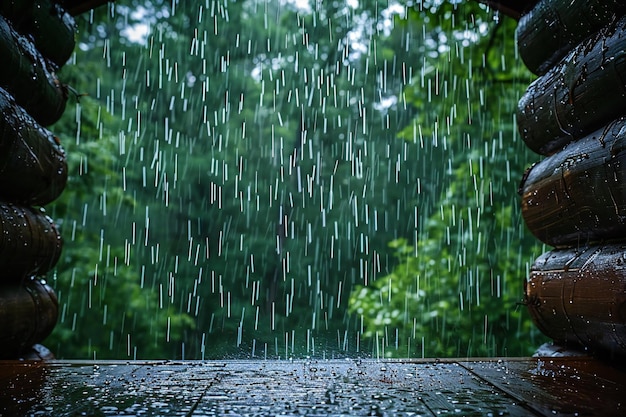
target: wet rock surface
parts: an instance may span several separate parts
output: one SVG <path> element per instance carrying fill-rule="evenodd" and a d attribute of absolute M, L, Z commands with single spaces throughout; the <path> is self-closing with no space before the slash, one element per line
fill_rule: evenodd
<path fill-rule="evenodd" d="M 461 415 L 618 415 L 624 411 L 623 399 L 620 395 L 626 387 L 626 373 L 586 357 L 568 358 L 535 358 L 477 361 L 369 361 L 349 360 L 317 361 L 252 361 L 134 362 L 111 361 L 85 362 L 0 362 L 0 415 L 60 416 L 93 415 L 133 415 L 246 416 L 279 415 L 333 416 L 346 415 L 406 416 Z"/>

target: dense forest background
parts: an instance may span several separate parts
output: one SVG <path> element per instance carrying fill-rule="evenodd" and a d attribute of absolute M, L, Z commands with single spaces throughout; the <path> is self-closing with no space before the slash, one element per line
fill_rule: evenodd
<path fill-rule="evenodd" d="M 46 210 L 59 223 L 66 243 L 62 258 L 48 280 L 58 293 L 61 313 L 57 327 L 45 343 L 61 358 L 184 358 L 415 357 L 528 355 L 543 341 L 520 303 L 529 265 L 543 250 L 523 228 L 516 191 L 523 172 L 533 158 L 517 135 L 513 114 L 518 98 L 532 79 L 515 54 L 513 22 L 472 1 L 346 1 L 121 0 L 80 17 L 76 53 L 59 76 L 78 93 L 63 119 L 53 127 L 68 153 L 71 177 L 64 195 Z"/>

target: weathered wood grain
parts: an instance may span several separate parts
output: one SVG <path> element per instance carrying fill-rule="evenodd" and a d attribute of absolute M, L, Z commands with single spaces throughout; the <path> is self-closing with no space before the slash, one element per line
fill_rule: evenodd
<path fill-rule="evenodd" d="M 6 18 L 19 33 L 30 38 L 39 52 L 58 68 L 65 64 L 73 52 L 75 45 L 75 20 L 64 8 L 50 0 L 22 0 L 18 1 L 4 0 L 0 2 L 0 14 Z"/>
<path fill-rule="evenodd" d="M 526 14 L 521 17 L 518 24 L 516 34 L 518 48 L 520 56 L 529 70 L 536 74 L 544 74 L 578 44 L 626 13 L 626 3 L 621 0 L 541 0 Z"/>
<path fill-rule="evenodd" d="M 561 62 L 531 84 L 519 102 L 517 113 L 518 127 L 522 137 L 528 147 L 539 154 L 549 155 L 559 150 L 567 143 L 581 138 L 626 113 L 626 17 L 611 23 L 571 51 Z"/>
<path fill-rule="evenodd" d="M 0 16 L 0 71 L 0 86 L 7 90 L 26 111 L 39 123 L 44 126 L 50 125 L 60 118 L 65 108 L 67 99 L 67 89 L 60 82 L 56 76 L 50 69 L 49 65 L 46 61 L 27 38 L 17 33 L 11 26 L 6 19 Z"/>
<path fill-rule="evenodd" d="M 9 203 L 0 202 L 0 270 L 2 274 L 0 283 L 18 283 L 32 276 L 44 274 L 52 268 L 59 259 L 62 247 L 62 242 L 60 234 L 50 218 L 39 210 L 33 208 L 17 206 Z"/>
<path fill-rule="evenodd" d="M 66 156 L 56 137 L 49 131 L 39 126 L 32 117 L 25 112 L 6 91 L 0 88 L 0 199 L 32 205 L 44 205 L 56 199 L 62 193 L 67 181 L 67 169 Z"/>
<path fill-rule="evenodd" d="M 623 414 L 626 406 L 623 400 L 623 392 L 626 382 L 626 373 L 614 366 L 584 357 L 546 358 L 539 357 L 531 360 L 510 360 L 475 362 L 460 362 L 477 375 L 513 397 L 521 404 L 527 404 L 542 415 L 561 416 L 611 416 Z"/>
<path fill-rule="evenodd" d="M 574 246 L 591 242 L 622 239 L 626 236 L 626 118 L 621 118 L 581 140 L 570 144 L 559 152 L 532 166 L 526 173 L 520 186 L 522 214 L 528 228 L 539 240 L 553 246 Z"/>
<path fill-rule="evenodd" d="M 22 352 L 30 349 L 32 345 L 43 341 L 51 332 L 56 324 L 58 312 L 58 302 L 52 288 L 38 280 L 33 279 L 21 284 L 4 285 L 0 286 L 0 335 L 2 342 L 0 346 L 0 358 L 15 358 Z"/>
<path fill-rule="evenodd" d="M 532 318 L 541 331 L 559 343 L 579 345 L 610 358 L 626 356 L 626 244 L 615 244 L 572 249 L 558 249 L 544 254 L 538 258 L 532 266 L 526 286 L 525 300 Z"/>
<path fill-rule="evenodd" d="M 373 360 L 199 361 L 104 361 L 0 362 L 0 412 L 9 415 L 133 415 L 152 416 L 175 415 L 196 416 L 260 415 L 344 416 L 426 416 L 449 415 L 476 416 L 500 415 L 515 416 L 593 416 L 624 415 L 623 393 L 626 388 L 626 373 L 592 358 L 495 358 L 487 360 Z"/>

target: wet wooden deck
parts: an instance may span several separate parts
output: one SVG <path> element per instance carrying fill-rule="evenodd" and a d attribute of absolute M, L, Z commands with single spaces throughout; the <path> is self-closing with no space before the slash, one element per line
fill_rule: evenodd
<path fill-rule="evenodd" d="M 31 362 L 0 361 L 0 416 L 157 415 L 212 416 L 326 416 L 365 415 L 369 416 L 504 415 L 516 416 L 543 415 L 601 416 L 626 415 L 626 372 L 587 358 L 521 358 L 504 360 L 388 361 L 361 360 L 299 361 L 109 362 L 75 362 L 71 361 Z"/>

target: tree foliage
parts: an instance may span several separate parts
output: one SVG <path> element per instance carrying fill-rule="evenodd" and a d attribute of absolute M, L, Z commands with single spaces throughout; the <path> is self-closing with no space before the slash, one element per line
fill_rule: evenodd
<path fill-rule="evenodd" d="M 436 315 L 420 323 L 420 334 L 440 346 L 429 354 L 484 353 L 475 347 L 485 337 L 475 321 L 488 312 L 489 353 L 501 352 L 500 317 L 508 337 L 527 328 L 528 323 L 514 303 L 520 296 L 524 265 L 532 251 L 523 236 L 513 188 L 526 162 L 512 121 L 513 103 L 528 79 L 513 57 L 511 23 L 495 24 L 491 15 L 479 7 L 450 2 L 394 6 L 378 1 L 352 3 L 314 2 L 304 9 L 291 2 L 138 1 L 119 2 L 83 19 L 74 64 L 61 73 L 79 93 L 88 93 L 55 129 L 63 135 L 73 175 L 65 195 L 49 209 L 61 225 L 67 242 L 63 260 L 52 278 L 60 295 L 62 318 L 50 342 L 62 357 L 217 357 L 363 354 L 362 336 L 383 337 L 389 345 L 389 331 L 405 338 L 416 314 L 402 299 L 426 300 L 422 316 Z M 441 340 L 429 337 L 441 330 Z"/>
<path fill-rule="evenodd" d="M 417 356 L 464 356 L 529 355 L 541 340 L 521 303 L 524 283 L 530 263 L 541 252 L 523 226 L 516 191 L 519 178 L 532 157 L 518 138 L 513 116 L 516 101 L 528 82 L 529 76 L 514 56 L 514 21 L 495 19 L 479 6 L 463 8 L 445 4 L 413 13 L 413 20 L 431 22 L 437 27 L 428 32 L 434 37 L 432 55 L 436 57 L 429 75 L 407 87 L 403 93 L 416 108 L 424 110 L 399 134 L 407 140 L 429 141 L 443 155 L 441 161 L 447 168 L 437 203 L 430 208 L 420 200 L 418 207 L 426 206 L 422 224 L 416 226 L 417 240 L 411 244 L 406 238 L 389 242 L 399 263 L 389 274 L 378 279 L 373 285 L 357 287 L 350 298 L 350 310 L 360 316 L 365 336 L 374 342 L 373 349 L 380 355 Z M 466 20 L 466 26 L 445 26 L 455 21 Z"/>

